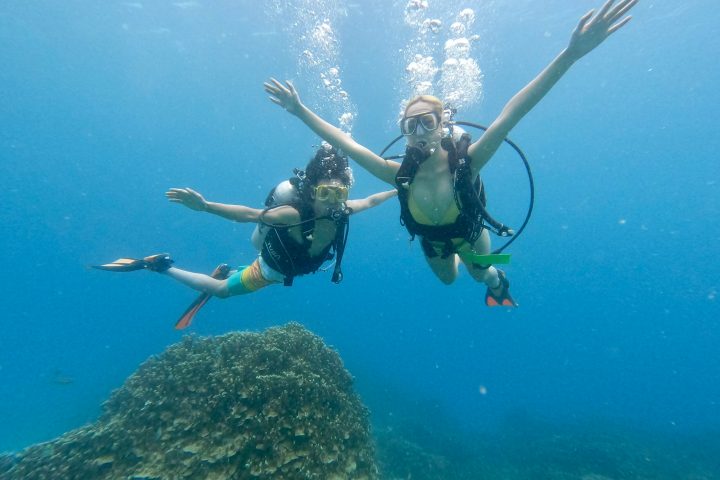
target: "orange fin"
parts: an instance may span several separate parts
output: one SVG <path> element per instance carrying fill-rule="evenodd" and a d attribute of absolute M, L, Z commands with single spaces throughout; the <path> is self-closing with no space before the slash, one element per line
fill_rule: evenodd
<path fill-rule="evenodd" d="M 486 300 L 485 298 L 486 305 L 490 307 L 499 306 L 499 304 L 495 299 L 494 297 L 490 295 L 486 295 Z"/>
<path fill-rule="evenodd" d="M 488 307 L 495 307 L 499 306 L 512 307 L 517 307 L 518 305 L 514 300 L 510 294 L 509 289 L 510 284 L 503 270 L 498 269 L 498 274 L 502 290 L 498 295 L 494 294 L 488 286 L 485 297 L 485 302 Z"/>
<path fill-rule="evenodd" d="M 205 293 L 201 293 L 190 305 L 181 316 L 176 323 L 174 328 L 177 330 L 181 330 L 187 328 L 192 322 L 197 313 L 212 297 L 212 295 Z M 211 277 L 222 280 L 228 278 L 231 269 L 229 265 L 225 264 L 221 264 L 211 273 Z"/>
<path fill-rule="evenodd" d="M 208 294 L 204 293 L 199 295 L 195 301 L 187 308 L 176 323 L 174 328 L 177 330 L 181 330 L 187 328 L 191 324 L 193 319 L 195 315 L 207 302 L 212 296 Z"/>

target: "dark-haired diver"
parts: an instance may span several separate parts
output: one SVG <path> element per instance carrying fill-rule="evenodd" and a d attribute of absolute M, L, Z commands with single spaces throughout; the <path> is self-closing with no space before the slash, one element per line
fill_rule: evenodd
<path fill-rule="evenodd" d="M 303 171 L 296 170 L 296 176 L 272 190 L 264 210 L 245 206 L 209 202 L 199 193 L 189 188 L 172 188 L 165 194 L 171 202 L 183 205 L 193 210 L 211 213 L 238 222 L 259 224 L 252 240 L 260 253 L 251 265 L 233 271 L 226 265 L 221 265 L 210 275 L 183 270 L 172 266 L 173 261 L 168 254 L 158 254 L 139 259 L 119 259 L 111 263 L 94 267 L 99 269 L 124 272 L 144 269 L 165 274 L 202 293 L 186 311 L 175 326 L 179 329 L 188 326 L 197 312 L 212 295 L 223 298 L 251 293 L 272 284 L 291 285 L 294 277 L 315 272 L 328 260 L 335 258 L 335 268 L 332 279 L 336 284 L 342 280 L 341 262 L 347 236 L 348 216 L 378 205 L 398 193 L 394 190 L 377 193 L 363 199 L 349 200 L 348 195 L 353 182 L 352 172 L 347 163 L 347 158 L 325 143 Z"/>
<path fill-rule="evenodd" d="M 598 46 L 610 35 L 631 20 L 626 14 L 638 0 L 608 0 L 596 15 L 592 10 L 581 18 L 567 46 L 542 72 L 511 99 L 485 132 L 474 142 L 464 135 L 458 139 L 445 134 L 444 105 L 437 97 L 426 95 L 413 98 L 407 104 L 399 126 L 408 143 L 405 158 L 402 164 L 382 158 L 318 116 L 300 101 L 298 93 L 290 81 L 283 84 L 274 79 L 264 85 L 272 101 L 297 117 L 327 142 L 341 149 L 374 176 L 398 188 L 402 220 L 412 236 L 419 235 L 426 260 L 435 275 L 445 284 L 451 284 L 457 277 L 459 263 L 465 264 L 471 277 L 487 286 L 485 302 L 488 306 L 517 306 L 509 292 L 509 283 L 503 271 L 477 259 L 490 252 L 490 239 L 478 206 L 470 190 L 484 165 L 492 158 L 511 130 L 550 90 L 574 63 Z"/>

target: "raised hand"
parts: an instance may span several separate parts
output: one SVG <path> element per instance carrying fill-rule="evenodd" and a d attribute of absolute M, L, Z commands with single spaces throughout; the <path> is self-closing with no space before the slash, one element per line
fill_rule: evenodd
<path fill-rule="evenodd" d="M 639 0 L 622 0 L 614 6 L 615 0 L 608 0 L 595 16 L 595 10 L 590 11 L 582 17 L 572 35 L 567 51 L 573 60 L 577 60 L 585 55 L 601 44 L 606 38 L 630 21 L 631 16 L 623 17 Z"/>
<path fill-rule="evenodd" d="M 270 100 L 276 104 L 281 106 L 290 113 L 296 115 L 300 110 L 302 106 L 299 96 L 291 81 L 286 81 L 284 85 L 274 78 L 270 78 L 270 81 L 264 83 L 264 89 L 270 96 Z"/>
<path fill-rule="evenodd" d="M 200 211 L 207 211 L 207 203 L 201 194 L 189 188 L 170 188 L 165 194 L 169 201 L 173 203 L 179 203 L 193 210 Z"/>

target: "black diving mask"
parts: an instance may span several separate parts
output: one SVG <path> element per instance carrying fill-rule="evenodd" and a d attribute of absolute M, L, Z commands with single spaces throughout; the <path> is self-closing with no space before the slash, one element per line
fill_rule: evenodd
<path fill-rule="evenodd" d="M 439 115 L 434 112 L 428 112 L 406 117 L 401 120 L 400 125 L 401 131 L 403 135 L 407 136 L 415 134 L 417 131 L 419 126 L 426 132 L 431 132 L 437 130 L 441 123 Z"/>

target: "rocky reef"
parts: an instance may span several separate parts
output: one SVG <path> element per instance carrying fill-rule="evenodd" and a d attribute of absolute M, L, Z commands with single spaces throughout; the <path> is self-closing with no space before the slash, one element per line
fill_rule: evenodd
<path fill-rule="evenodd" d="M 95 423 L 68 433 L 50 442 L 32 446 L 0 462 L 0 479 L 300 479 L 376 479 L 377 474 L 367 412 L 352 388 L 352 378 L 345 369 L 338 354 L 299 324 L 292 323 L 261 333 L 236 333 L 206 338 L 187 337 L 158 356 L 150 358 L 105 402 L 101 416 Z"/>
<path fill-rule="evenodd" d="M 384 424 L 375 424 L 377 459 L 384 480 L 480 480 L 484 479 L 527 480 L 720 480 L 720 436 L 715 429 L 700 433 L 655 431 L 614 423 L 608 419 L 587 419 L 570 422 L 551 421 L 520 412 L 507 415 L 501 423 L 492 429 L 468 430 L 447 416 L 435 418 L 420 413 L 429 410 L 409 403 L 403 418 L 386 417 Z"/>

